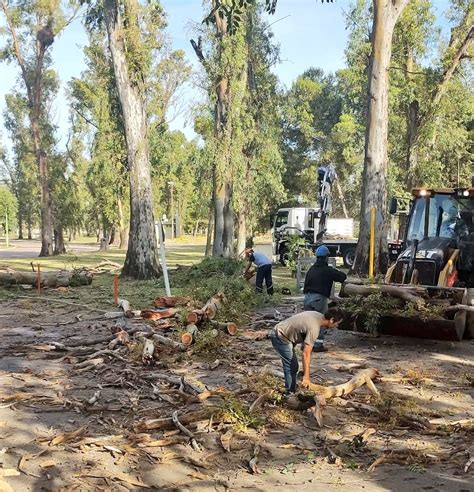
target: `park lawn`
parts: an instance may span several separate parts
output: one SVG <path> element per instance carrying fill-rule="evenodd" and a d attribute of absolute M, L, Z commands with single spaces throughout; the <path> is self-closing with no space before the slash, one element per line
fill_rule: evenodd
<path fill-rule="evenodd" d="M 22 271 L 31 271 L 33 265 L 41 264 L 41 271 L 51 271 L 65 269 L 93 268 L 106 259 L 122 266 L 125 259 L 125 250 L 111 249 L 105 252 L 101 251 L 68 254 L 43 258 L 36 257 L 16 259 L 0 259 L 0 266 Z M 73 287 L 59 293 L 56 289 L 46 290 L 41 293 L 45 297 L 67 300 L 105 310 L 111 309 L 113 302 L 113 273 L 106 272 L 94 276 L 92 286 Z M 139 281 L 128 279 L 119 279 L 119 297 L 128 299 L 134 309 L 141 309 L 149 307 L 154 298 L 165 294 L 163 279 L 144 281 Z M 166 258 L 167 264 L 171 271 L 179 265 L 188 266 L 198 263 L 204 258 L 205 242 L 201 240 L 198 244 L 193 243 L 191 238 L 179 238 L 166 242 Z M 285 287 L 290 289 L 292 293 L 297 294 L 296 287 L 296 281 L 286 268 L 276 265 L 273 274 L 276 293 L 274 301 L 279 302 L 281 289 Z M 19 295 L 32 296 L 37 296 L 36 290 L 8 289 L 0 289 L 0 298 L 15 297 Z M 171 277 L 171 287 L 173 295 L 189 295 L 188 290 L 174 288 Z"/>

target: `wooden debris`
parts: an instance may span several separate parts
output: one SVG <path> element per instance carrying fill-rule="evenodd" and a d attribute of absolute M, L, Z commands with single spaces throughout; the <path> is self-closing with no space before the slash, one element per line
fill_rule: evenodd
<path fill-rule="evenodd" d="M 206 302 L 202 309 L 194 310 L 187 314 L 186 320 L 188 324 L 196 324 L 204 320 L 211 320 L 216 316 L 217 310 L 221 307 L 225 297 L 223 292 L 219 292 Z"/>
<path fill-rule="evenodd" d="M 56 446 L 62 444 L 68 443 L 75 440 L 77 438 L 82 436 L 85 432 L 87 428 L 88 427 L 85 426 L 81 427 L 75 431 L 71 432 L 61 433 L 56 436 L 51 440 L 49 444 L 52 446 Z"/>
<path fill-rule="evenodd" d="M 173 411 L 172 419 L 173 423 L 176 427 L 178 429 L 190 438 L 190 442 L 192 446 L 195 451 L 201 451 L 201 449 L 196 439 L 194 434 L 181 423 L 178 418 L 178 413 L 177 409 L 174 413 Z"/>
<path fill-rule="evenodd" d="M 363 362 L 359 363 L 352 363 L 340 366 L 337 367 L 337 370 L 341 372 L 348 372 L 353 373 L 354 370 L 361 369 L 366 369 L 367 367 L 367 363 Z"/>
<path fill-rule="evenodd" d="M 159 344 L 165 345 L 179 351 L 185 351 L 189 348 L 188 347 L 182 343 L 177 342 L 169 338 L 156 334 L 154 334 L 150 337 L 154 340 L 153 341 Z"/>
<path fill-rule="evenodd" d="M 260 447 L 257 443 L 254 447 L 253 456 L 249 461 L 248 464 L 249 469 L 252 474 L 258 474 L 259 472 L 258 468 L 257 467 L 258 455 L 260 451 Z"/>
<path fill-rule="evenodd" d="M 159 296 L 154 301 L 154 307 L 170 307 L 183 306 L 187 305 L 190 301 L 190 299 L 186 297 L 176 296 Z"/>
<path fill-rule="evenodd" d="M 341 297 L 354 296 L 366 296 L 380 292 L 401 299 L 406 302 L 411 302 L 416 303 L 423 302 L 423 298 L 421 296 L 426 293 L 426 289 L 415 287 L 397 287 L 399 286 L 381 284 L 359 285 L 352 283 L 343 283 L 340 294 Z"/>
<path fill-rule="evenodd" d="M 94 394 L 87 402 L 90 405 L 94 405 L 99 399 L 101 394 L 101 390 L 97 390 Z"/>
<path fill-rule="evenodd" d="M 123 312 L 126 316 L 130 316 L 131 310 L 130 302 L 128 300 L 124 299 L 118 299 L 118 307 L 120 307 L 123 311 Z"/>
<path fill-rule="evenodd" d="M 141 337 L 140 340 L 143 344 L 142 356 L 142 362 L 147 365 L 148 365 L 152 364 L 154 360 L 153 356 L 155 349 L 155 347 L 153 341 L 149 339 Z"/>
<path fill-rule="evenodd" d="M 232 322 L 214 322 L 213 320 L 212 325 L 219 329 L 219 330 L 227 332 L 229 335 L 233 336 L 237 334 L 238 328 L 237 324 Z"/>
<path fill-rule="evenodd" d="M 185 331 L 181 334 L 181 341 L 184 345 L 188 346 L 192 344 L 198 332 L 198 329 L 196 325 L 192 324 L 188 324 L 186 327 Z"/>
<path fill-rule="evenodd" d="M 154 320 L 158 320 L 166 318 L 170 318 L 176 315 L 177 311 L 176 309 L 172 308 L 167 308 L 169 309 L 161 310 L 142 310 L 141 313 L 141 318 L 143 319 Z"/>
<path fill-rule="evenodd" d="M 231 441 L 234 434 L 234 432 L 232 428 L 231 428 L 225 433 L 220 435 L 220 442 L 223 448 L 226 452 L 230 452 L 231 450 Z"/>
<path fill-rule="evenodd" d="M 137 427 L 137 431 L 153 430 L 160 429 L 172 429 L 175 425 L 171 416 L 170 418 L 153 419 L 145 420 L 138 423 Z M 181 416 L 180 417 L 180 422 L 184 425 L 186 425 L 196 421 L 208 419 L 214 410 L 212 407 L 206 407 L 197 411 L 190 412 Z"/>

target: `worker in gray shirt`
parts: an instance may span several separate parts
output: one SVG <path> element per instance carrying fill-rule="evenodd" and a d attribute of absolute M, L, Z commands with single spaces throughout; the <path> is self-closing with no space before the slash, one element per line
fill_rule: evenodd
<path fill-rule="evenodd" d="M 320 329 L 325 328 L 337 328 L 344 317 L 341 310 L 337 308 L 331 308 L 324 314 L 314 311 L 306 311 L 297 314 L 277 324 L 272 331 L 271 338 L 272 345 L 281 357 L 285 380 L 285 394 L 288 395 L 296 391 L 296 380 L 299 366 L 295 348 L 298 344 L 304 344 L 303 353 L 303 377 L 302 386 L 306 388 L 310 386 L 310 364 L 313 346 L 319 335 Z"/>

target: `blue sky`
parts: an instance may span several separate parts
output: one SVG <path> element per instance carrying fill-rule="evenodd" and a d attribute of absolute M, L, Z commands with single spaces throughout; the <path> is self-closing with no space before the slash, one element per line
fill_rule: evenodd
<path fill-rule="evenodd" d="M 344 66 L 344 50 L 347 39 L 345 28 L 345 15 L 348 11 L 352 2 L 348 0 L 340 0 L 333 3 L 323 3 L 319 0 L 279 0 L 276 14 L 270 18 L 276 42 L 280 44 L 281 64 L 274 68 L 284 85 L 289 86 L 296 77 L 309 67 L 316 66 L 328 71 L 334 71 Z M 77 19 L 53 44 L 53 54 L 54 66 L 58 72 L 62 85 L 62 89 L 54 109 L 53 120 L 59 126 L 60 148 L 64 143 L 67 132 L 68 110 L 64 88 L 70 78 L 79 76 L 84 67 L 82 48 L 88 41 L 82 26 L 82 19 Z M 192 36 L 192 25 L 203 20 L 203 10 L 201 0 L 162 0 L 163 7 L 168 14 L 168 34 L 175 49 L 184 49 L 189 60 L 197 67 L 198 63 L 189 41 Z M 17 65 L 0 63 L 0 130 L 3 142 L 8 145 L 8 137 L 3 127 L 4 95 L 12 89 L 18 76 Z M 181 129 L 191 138 L 193 136 L 191 124 L 186 125 L 186 113 L 173 120 L 172 128 Z M 449 0 L 433 0 L 441 25 L 447 27 L 441 16 L 448 6 Z M 186 105 L 191 105 L 195 99 L 197 92 L 195 88 L 188 86 L 183 95 Z"/>

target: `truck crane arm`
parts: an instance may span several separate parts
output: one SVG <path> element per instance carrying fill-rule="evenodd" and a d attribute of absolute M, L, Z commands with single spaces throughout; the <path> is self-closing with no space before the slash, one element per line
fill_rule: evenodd
<path fill-rule="evenodd" d="M 337 178 L 337 174 L 335 168 L 332 164 L 327 164 L 329 165 L 318 167 L 318 173 L 319 197 L 320 215 L 318 229 L 315 235 L 315 243 L 318 244 L 322 242 L 327 228 L 327 221 L 332 209 L 331 195 L 332 189 L 332 184 Z"/>

